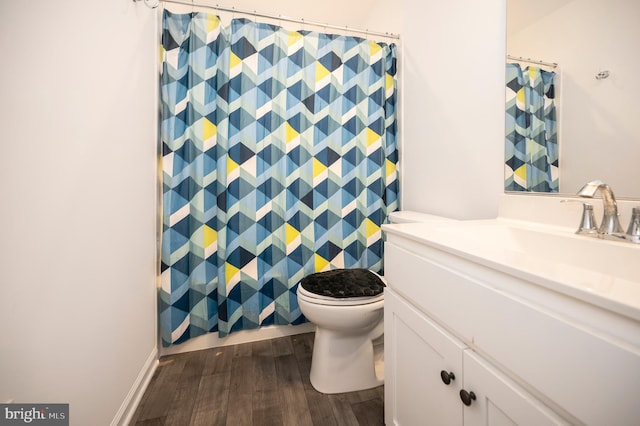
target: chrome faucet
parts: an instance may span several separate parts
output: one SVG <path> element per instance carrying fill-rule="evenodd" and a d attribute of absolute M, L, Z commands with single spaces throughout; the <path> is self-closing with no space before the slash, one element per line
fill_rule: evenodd
<path fill-rule="evenodd" d="M 599 180 L 594 180 L 584 185 L 576 194 L 581 197 L 593 198 L 599 190 L 603 200 L 603 216 L 601 224 L 598 230 L 598 236 L 602 238 L 620 240 L 625 240 L 625 234 L 619 222 L 617 206 L 614 194 L 609 185 Z"/>

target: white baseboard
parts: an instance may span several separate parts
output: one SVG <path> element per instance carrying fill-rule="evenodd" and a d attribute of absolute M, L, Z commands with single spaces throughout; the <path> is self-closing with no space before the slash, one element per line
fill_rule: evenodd
<path fill-rule="evenodd" d="M 172 346 L 160 349 L 160 356 L 163 356 L 200 350 L 251 342 L 275 338 L 311 332 L 315 331 L 315 324 L 309 323 L 293 326 L 289 325 L 277 326 L 267 326 L 252 330 L 243 330 L 235 332 L 228 336 L 223 338 L 218 337 L 218 333 L 210 333 L 190 339 L 182 344 Z"/>
<path fill-rule="evenodd" d="M 111 426 L 124 426 L 129 424 L 156 369 L 158 365 L 158 351 L 157 347 L 154 347 L 143 367 L 122 404 L 111 423 Z"/>

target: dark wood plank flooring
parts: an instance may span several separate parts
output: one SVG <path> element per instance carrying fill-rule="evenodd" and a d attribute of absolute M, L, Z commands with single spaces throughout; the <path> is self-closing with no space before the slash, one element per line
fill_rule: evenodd
<path fill-rule="evenodd" d="M 311 385 L 309 379 L 314 333 L 308 333 L 299 335 L 162 357 L 130 425 L 221 425 L 240 426 L 244 425 L 341 426 L 361 425 L 372 426 L 384 424 L 383 415 L 384 386 L 357 392 L 328 395 L 317 392 Z"/>

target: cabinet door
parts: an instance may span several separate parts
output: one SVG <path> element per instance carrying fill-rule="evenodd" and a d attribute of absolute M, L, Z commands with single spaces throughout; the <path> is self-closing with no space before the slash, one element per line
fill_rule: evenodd
<path fill-rule="evenodd" d="M 462 416 L 463 408 L 458 395 L 461 388 L 462 376 L 462 351 L 464 345 L 387 287 L 385 294 L 385 420 L 387 426 L 394 425 L 408 426 L 419 425 L 462 425 Z M 454 377 L 447 386 L 440 375 L 442 371 L 453 374 Z"/>
<path fill-rule="evenodd" d="M 471 400 L 471 405 L 464 407 L 464 426 L 476 426 L 485 425 L 498 426 L 517 425 L 524 426 L 565 425 L 569 424 L 534 397 L 470 349 L 466 349 L 464 353 L 464 391 L 474 392 L 475 400 Z"/>

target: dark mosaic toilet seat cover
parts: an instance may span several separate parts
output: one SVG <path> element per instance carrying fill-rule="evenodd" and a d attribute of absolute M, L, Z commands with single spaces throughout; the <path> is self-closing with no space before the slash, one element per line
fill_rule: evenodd
<path fill-rule="evenodd" d="M 378 275 L 367 269 L 337 269 L 329 271 L 320 272 L 309 275 L 302 279 L 300 285 L 306 290 L 317 295 L 338 298 L 367 297 L 377 296 L 383 292 L 385 285 Z"/>

